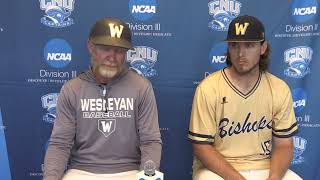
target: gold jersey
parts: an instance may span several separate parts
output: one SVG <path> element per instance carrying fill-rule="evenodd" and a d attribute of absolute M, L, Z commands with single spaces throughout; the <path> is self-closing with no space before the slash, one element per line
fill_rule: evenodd
<path fill-rule="evenodd" d="M 272 135 L 281 138 L 294 136 L 298 129 L 292 103 L 292 99 L 290 89 L 284 81 L 267 72 L 260 73 L 259 78 L 250 92 L 246 94 L 241 93 L 231 82 L 225 74 L 225 68 L 210 75 L 200 83 L 196 90 L 193 102 L 189 131 L 188 136 L 192 143 L 207 144 L 211 144 L 217 151 L 221 153 L 230 164 L 237 170 L 262 169 L 270 168 L 270 156 L 272 148 Z M 193 165 L 194 172 L 203 167 L 202 163 L 195 157 Z"/>

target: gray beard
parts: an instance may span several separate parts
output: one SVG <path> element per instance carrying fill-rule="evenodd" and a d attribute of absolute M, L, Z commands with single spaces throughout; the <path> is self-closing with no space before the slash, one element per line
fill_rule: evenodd
<path fill-rule="evenodd" d="M 110 68 L 102 65 L 98 66 L 95 62 L 92 56 L 91 59 L 91 65 L 93 69 L 93 71 L 99 75 L 103 78 L 110 79 L 114 77 L 118 73 L 118 69 L 116 68 Z"/>
<path fill-rule="evenodd" d="M 99 66 L 97 70 L 97 71 L 101 77 L 102 76 L 103 78 L 107 78 L 110 79 L 114 77 L 118 72 L 117 68 L 110 68 L 103 66 Z"/>

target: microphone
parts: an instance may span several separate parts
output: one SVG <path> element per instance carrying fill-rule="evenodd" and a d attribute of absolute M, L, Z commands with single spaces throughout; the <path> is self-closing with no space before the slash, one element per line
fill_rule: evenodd
<path fill-rule="evenodd" d="M 107 107 L 108 108 L 107 90 L 106 85 L 100 85 L 98 86 L 102 88 L 101 93 L 102 97 L 103 95 L 103 100 L 106 102 L 104 107 L 105 109 L 105 113 L 109 112 L 108 111 Z"/>
<path fill-rule="evenodd" d="M 145 162 L 143 167 L 143 171 L 140 171 L 136 176 L 136 180 L 163 180 L 164 178 L 164 174 L 156 170 L 156 166 L 154 162 L 151 160 L 149 160 Z"/>

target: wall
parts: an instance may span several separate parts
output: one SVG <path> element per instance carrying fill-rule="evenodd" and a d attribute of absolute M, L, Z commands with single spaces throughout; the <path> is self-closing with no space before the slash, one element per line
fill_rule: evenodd
<path fill-rule="evenodd" d="M 226 0 L 201 1 L 163 0 L 110 0 L 106 1 L 90 0 L 43 0 L 35 1 L 1 0 L 0 13 L 0 111 L 0 179 L 28 180 L 41 179 L 43 159 L 54 120 L 56 99 L 63 83 L 88 68 L 89 58 L 86 46 L 89 29 L 98 18 L 109 16 L 120 18 L 128 22 L 133 32 L 133 41 L 137 49 L 154 52 L 154 56 L 142 57 L 142 62 L 132 61 L 133 57 L 128 55 L 128 64 L 137 69 L 152 82 L 157 99 L 163 144 L 162 169 L 167 179 L 191 179 L 192 150 L 187 138 L 187 134 L 192 98 L 196 86 L 206 75 L 225 66 L 225 58 L 226 44 L 224 40 L 229 21 L 239 15 L 247 14 L 256 16 L 264 22 L 266 29 L 266 35 L 272 47 L 272 59 L 270 71 L 287 82 L 292 91 L 297 119 L 299 124 L 300 131 L 295 137 L 295 155 L 291 168 L 305 179 L 320 179 L 320 161 L 318 137 L 320 124 L 319 99 L 319 84 L 318 73 L 320 69 L 320 29 L 319 1 L 315 0 L 264 1 Z M 63 13 L 65 17 L 54 23 L 45 15 L 58 12 Z M 61 53 L 65 56 L 52 57 L 47 60 L 48 54 Z M 138 63 L 145 65 L 146 69 L 139 69 Z"/>

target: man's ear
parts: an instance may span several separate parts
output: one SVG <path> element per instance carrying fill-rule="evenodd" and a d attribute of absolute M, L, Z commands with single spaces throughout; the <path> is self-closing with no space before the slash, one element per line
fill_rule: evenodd
<path fill-rule="evenodd" d="M 90 54 L 92 54 L 94 46 L 94 45 L 88 38 L 87 43 L 87 47 Z"/>
<path fill-rule="evenodd" d="M 268 44 L 267 41 L 264 41 L 261 47 L 261 51 L 260 55 L 262 55 L 266 52 Z"/>

